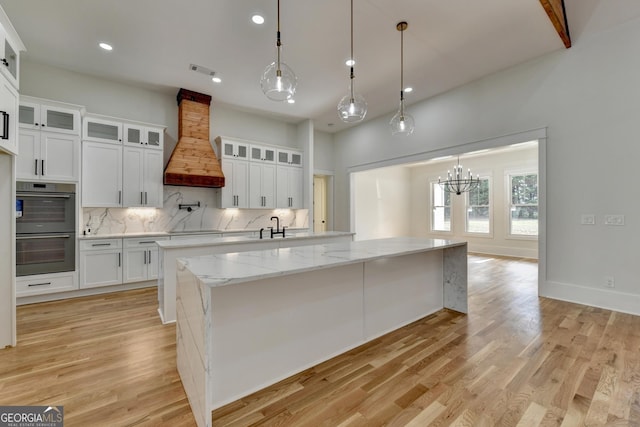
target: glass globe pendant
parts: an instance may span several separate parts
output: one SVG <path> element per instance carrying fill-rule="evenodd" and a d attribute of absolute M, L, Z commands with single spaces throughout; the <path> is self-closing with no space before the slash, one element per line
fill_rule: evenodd
<path fill-rule="evenodd" d="M 350 74 L 349 94 L 345 95 L 338 104 L 337 108 L 340 119 L 344 122 L 349 123 L 358 122 L 363 120 L 367 112 L 367 104 L 365 100 L 361 95 L 355 94 L 354 89 L 354 82 L 355 76 L 354 72 L 353 47 L 353 0 L 351 0 L 351 41 Z"/>
<path fill-rule="evenodd" d="M 414 118 L 404 110 L 404 93 L 403 70 L 403 34 L 409 25 L 404 21 L 397 24 L 396 29 L 401 32 L 401 78 L 400 103 L 398 112 L 391 119 L 390 123 L 392 135 L 403 135 L 407 136 L 413 133 L 415 126 Z"/>
<path fill-rule="evenodd" d="M 297 78 L 291 68 L 281 61 L 281 43 L 280 20 L 280 1 L 277 1 L 277 56 L 276 60 L 265 68 L 261 78 L 261 87 L 263 92 L 270 100 L 277 101 L 284 101 L 293 98 L 296 88 L 297 82 Z"/>

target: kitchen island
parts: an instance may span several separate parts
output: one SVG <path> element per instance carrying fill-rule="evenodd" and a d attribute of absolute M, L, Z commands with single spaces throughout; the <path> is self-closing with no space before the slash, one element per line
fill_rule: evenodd
<path fill-rule="evenodd" d="M 211 411 L 224 405 L 443 308 L 467 313 L 467 242 L 433 239 L 393 238 L 204 256 L 177 260 L 177 361 L 178 369 L 198 426 L 211 426 Z"/>

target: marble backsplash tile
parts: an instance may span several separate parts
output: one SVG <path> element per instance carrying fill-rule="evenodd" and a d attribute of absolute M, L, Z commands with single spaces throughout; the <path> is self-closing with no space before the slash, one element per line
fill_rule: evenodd
<path fill-rule="evenodd" d="M 273 225 L 270 218 L 277 215 L 280 219 L 280 224 L 290 228 L 309 228 L 308 210 L 304 209 L 295 210 L 283 209 L 266 210 L 258 209 L 218 209 L 215 190 L 208 188 L 165 186 L 163 209 L 145 208 L 83 208 L 83 217 L 80 226 L 82 232 L 88 227 L 93 235 L 127 233 L 178 231 L 225 230 L 229 231 L 244 230 L 255 230 Z M 193 207 L 191 213 L 186 209 L 179 209 L 179 204 L 196 204 L 200 201 L 200 207 Z"/>

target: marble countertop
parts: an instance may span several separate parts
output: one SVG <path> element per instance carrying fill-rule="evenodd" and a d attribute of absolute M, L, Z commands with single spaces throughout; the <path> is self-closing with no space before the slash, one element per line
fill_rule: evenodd
<path fill-rule="evenodd" d="M 272 239 L 269 236 L 269 230 L 264 230 L 264 237 L 261 241 L 258 236 L 233 236 L 225 237 L 197 236 L 187 239 L 174 240 L 157 242 L 158 245 L 164 249 L 169 249 L 218 245 L 222 245 L 238 243 L 263 242 L 279 241 L 284 239 L 279 236 Z M 327 231 L 328 232 L 310 232 L 290 231 L 285 233 L 285 240 L 298 239 L 307 239 L 338 236 L 351 236 L 355 234 L 351 232 Z"/>
<path fill-rule="evenodd" d="M 100 239 L 127 238 L 146 237 L 163 236 L 161 237 L 170 236 L 170 233 L 166 232 L 140 232 L 136 233 L 129 233 L 125 234 L 121 233 L 110 234 L 90 235 L 78 235 L 78 239 L 83 240 L 90 240 Z"/>
<path fill-rule="evenodd" d="M 192 273 L 206 286 L 217 287 L 290 274 L 299 273 L 384 258 L 466 245 L 465 241 L 437 239 L 407 238 L 392 238 L 306 246 L 203 256 L 178 259 L 178 269 L 187 269 Z"/>
<path fill-rule="evenodd" d="M 231 229 L 221 230 L 185 230 L 163 231 L 144 232 L 124 233 L 115 233 L 107 234 L 89 235 L 79 234 L 78 239 L 98 239 L 121 238 L 149 237 L 153 236 L 192 235 L 196 236 L 201 235 L 205 238 L 211 239 L 211 236 L 207 236 L 207 234 L 230 234 L 253 233 L 258 233 L 260 229 Z M 309 230 L 306 228 L 287 228 L 287 231 L 291 230 L 292 233 L 299 232 L 295 230 Z M 268 230 L 264 229 L 266 233 Z"/>

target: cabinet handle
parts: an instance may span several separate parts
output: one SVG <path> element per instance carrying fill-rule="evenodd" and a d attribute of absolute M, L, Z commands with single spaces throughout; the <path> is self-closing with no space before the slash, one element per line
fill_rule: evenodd
<path fill-rule="evenodd" d="M 141 200 L 140 203 L 143 204 L 144 204 L 144 196 L 142 191 L 140 194 L 141 198 L 139 199 Z"/>
<path fill-rule="evenodd" d="M 155 241 L 140 241 L 139 244 L 151 244 L 155 243 Z"/>
<path fill-rule="evenodd" d="M 98 247 L 111 246 L 111 243 L 101 243 L 97 244 L 92 244 L 92 247 Z"/>
<path fill-rule="evenodd" d="M 0 61 L 3 62 L 1 63 L 8 67 L 9 65 L 8 60 L 7 62 L 6 58 L 2 58 Z"/>
<path fill-rule="evenodd" d="M 35 159 L 35 164 L 34 173 L 37 177 L 38 173 L 38 161 L 39 160 Z"/>
<path fill-rule="evenodd" d="M 121 267 L 121 253 L 116 254 L 118 255 L 118 267 Z"/>
<path fill-rule="evenodd" d="M 41 126 L 44 127 L 47 125 L 43 123 L 42 122 Z"/>
<path fill-rule="evenodd" d="M 144 204 L 147 205 L 148 203 L 148 194 L 145 190 L 144 194 L 145 196 L 145 200 Z"/>
<path fill-rule="evenodd" d="M 8 113 L 4 111 L 0 111 L 0 112 L 3 116 L 3 133 L 1 137 L 1 138 L 5 140 L 9 139 L 9 115 Z"/>
<path fill-rule="evenodd" d="M 148 264 L 150 265 L 152 261 L 151 258 L 151 250 L 147 251 L 149 252 L 148 259 Z"/>
<path fill-rule="evenodd" d="M 41 175 L 44 176 L 45 174 L 45 161 L 43 158 L 41 161 Z"/>
<path fill-rule="evenodd" d="M 50 285 L 53 283 L 51 282 L 45 282 L 41 283 L 32 283 L 28 284 L 28 287 L 45 286 Z"/>
<path fill-rule="evenodd" d="M 147 252 L 145 249 L 144 254 L 144 263 L 146 266 L 147 262 Z"/>
<path fill-rule="evenodd" d="M 118 204 L 122 204 L 122 192 L 120 189 L 118 192 Z"/>

